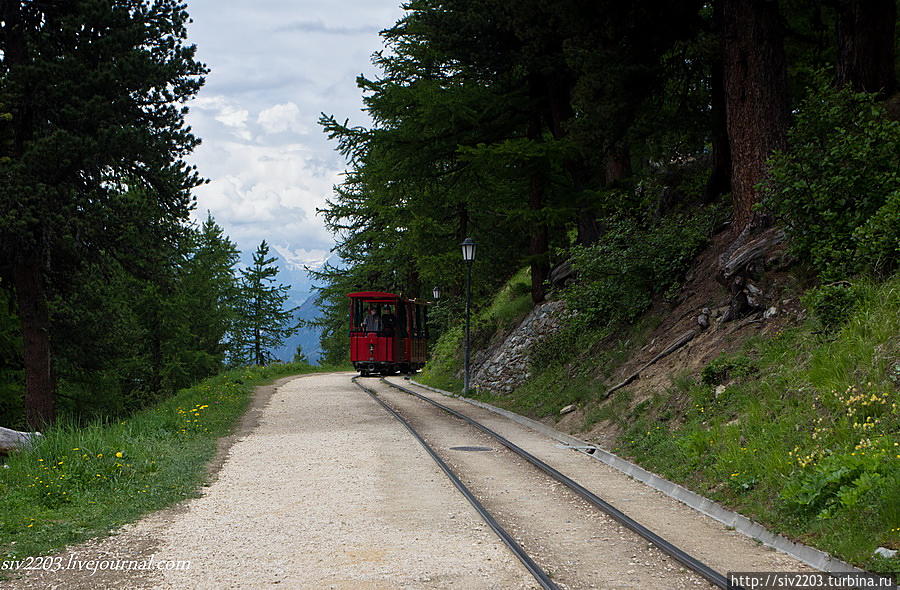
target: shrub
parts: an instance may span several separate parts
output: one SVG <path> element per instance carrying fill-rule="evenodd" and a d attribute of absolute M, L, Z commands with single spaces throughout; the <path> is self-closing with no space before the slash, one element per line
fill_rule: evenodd
<path fill-rule="evenodd" d="M 859 299 L 857 293 L 850 284 L 842 281 L 837 283 L 825 285 L 810 290 L 802 296 L 802 301 L 807 307 L 812 315 L 822 326 L 827 331 L 833 331 L 845 323 L 854 309 Z"/>
<path fill-rule="evenodd" d="M 638 220 L 627 217 L 614 218 L 607 223 L 606 232 L 598 243 L 585 247 L 576 246 L 572 250 L 572 264 L 578 274 L 578 281 L 563 293 L 569 309 L 575 312 L 577 322 L 590 324 L 599 327 L 634 320 L 649 307 L 654 296 L 672 292 L 682 278 L 697 252 L 708 242 L 708 238 L 723 216 L 722 207 L 708 206 L 695 211 L 671 214 L 660 219 Z"/>
<path fill-rule="evenodd" d="M 900 202 L 900 124 L 890 119 L 883 107 L 875 103 L 875 96 L 846 89 L 834 90 L 822 77 L 801 104 L 795 124 L 788 133 L 788 149 L 774 154 L 769 162 L 770 178 L 764 186 L 764 206 L 773 212 L 790 235 L 792 250 L 802 259 L 808 259 L 816 273 L 827 279 L 841 278 L 860 271 L 876 271 L 887 275 L 896 267 Z"/>
<path fill-rule="evenodd" d="M 714 360 L 706 367 L 701 371 L 701 381 L 707 385 L 718 385 L 727 381 L 749 375 L 758 370 L 753 362 L 749 357 L 742 355 L 730 356 L 732 355 L 722 355 Z"/>
<path fill-rule="evenodd" d="M 831 518 L 837 510 L 867 508 L 862 504 L 868 494 L 878 495 L 886 485 L 895 485 L 897 474 L 889 472 L 891 463 L 887 456 L 887 451 L 876 448 L 873 452 L 858 452 L 829 455 L 791 480 L 782 492 L 782 496 L 787 508 L 799 513 L 815 513 L 819 519 Z"/>

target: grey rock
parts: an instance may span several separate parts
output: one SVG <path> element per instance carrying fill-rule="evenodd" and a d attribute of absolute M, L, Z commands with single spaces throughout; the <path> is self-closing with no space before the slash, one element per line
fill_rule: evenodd
<path fill-rule="evenodd" d="M 898 555 L 898 551 L 890 549 L 883 547 L 878 547 L 874 552 L 874 554 L 890 559 L 894 558 Z"/>
<path fill-rule="evenodd" d="M 769 319 L 776 316 L 778 313 L 778 309 L 775 307 L 769 307 L 764 313 L 763 317 L 765 318 L 763 319 Z"/>
<path fill-rule="evenodd" d="M 709 328 L 709 314 L 701 313 L 697 318 L 697 323 L 704 329 Z"/>
<path fill-rule="evenodd" d="M 715 396 L 716 400 L 718 397 L 724 393 L 726 389 L 726 385 L 717 385 L 714 391 Z"/>
<path fill-rule="evenodd" d="M 560 415 L 562 415 L 570 413 L 574 411 L 575 411 L 576 407 L 573 403 L 562 408 L 559 412 Z"/>
<path fill-rule="evenodd" d="M 751 283 L 747 283 L 745 287 L 745 288 L 751 295 L 758 296 L 762 294 L 762 291 L 757 287 Z"/>

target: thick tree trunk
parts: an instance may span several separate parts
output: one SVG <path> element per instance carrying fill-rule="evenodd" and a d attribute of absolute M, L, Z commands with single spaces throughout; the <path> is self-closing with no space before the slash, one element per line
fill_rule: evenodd
<path fill-rule="evenodd" d="M 631 175 L 631 169 L 630 152 L 627 145 L 621 145 L 607 153 L 606 157 L 605 178 L 606 185 L 612 185 L 621 181 L 627 178 Z"/>
<path fill-rule="evenodd" d="M 754 217 L 753 206 L 759 201 L 755 185 L 765 178 L 765 161 L 773 150 L 784 146 L 788 120 L 786 63 L 783 44 L 783 35 L 777 4 L 774 0 L 723 0 L 723 15 L 725 35 L 724 52 L 724 85 L 726 98 L 727 124 L 732 161 L 732 198 L 734 206 L 732 231 L 736 236 L 749 226 Z"/>
<path fill-rule="evenodd" d="M 31 428 L 39 431 L 55 421 L 55 396 L 51 368 L 50 325 L 47 298 L 39 256 L 21 256 L 14 263 L 14 277 L 16 296 L 24 343 L 24 364 L 26 380 L 25 405 L 27 425 Z"/>
<path fill-rule="evenodd" d="M 890 96 L 896 90 L 895 59 L 895 32 L 897 12 L 895 0 L 839 0 L 838 5 L 837 34 L 837 43 L 838 51 L 836 69 L 837 84 L 848 85 L 856 90 L 875 93 L 879 93 L 883 96 Z"/>
<path fill-rule="evenodd" d="M 532 225 L 529 252 L 531 259 L 530 267 L 532 284 L 531 291 L 533 303 L 540 303 L 545 300 L 546 294 L 544 284 L 549 275 L 549 266 L 547 255 L 549 245 L 547 224 L 536 218 Z M 537 214 L 543 207 L 544 182 L 540 173 L 533 173 L 531 179 L 531 186 L 529 208 L 532 212 Z"/>
<path fill-rule="evenodd" d="M 718 54 L 712 58 L 710 83 L 711 87 L 711 130 L 712 158 L 710 175 L 704 191 L 704 202 L 709 203 L 716 199 L 721 195 L 731 191 L 731 154 L 727 127 L 726 100 L 724 81 L 724 61 L 723 1 L 719 0 L 714 3 L 713 18 L 713 26 L 718 39 Z"/>

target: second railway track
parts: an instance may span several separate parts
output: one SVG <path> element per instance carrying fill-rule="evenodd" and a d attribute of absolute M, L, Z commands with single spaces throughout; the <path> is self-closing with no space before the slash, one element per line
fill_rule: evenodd
<path fill-rule="evenodd" d="M 411 389 L 381 379 L 381 384 L 392 388 L 381 393 L 355 379 L 356 384 L 371 395 L 410 430 L 494 530 L 528 568 L 543 588 L 572 587 L 595 587 L 594 583 L 613 588 L 673 588 L 705 585 L 702 579 L 716 587 L 728 588 L 727 579 L 723 575 L 633 519 L 569 477 L 488 427 L 464 414 Z M 510 491 L 494 489 L 475 475 L 464 473 L 461 478 L 468 477 L 475 492 L 468 489 L 461 479 L 417 430 L 413 422 L 422 424 L 421 428 L 433 427 L 433 421 L 413 420 L 404 415 L 422 411 L 406 405 L 398 398 L 389 403 L 384 399 L 386 391 L 397 391 L 414 403 L 426 402 L 433 411 L 452 415 L 455 431 L 448 440 L 472 440 L 472 434 L 459 435 L 473 428 L 535 468 L 528 477 L 544 477 L 544 483 L 534 479 L 521 490 Z M 528 512 L 536 519 L 538 510 L 549 513 L 543 520 L 558 523 L 556 530 L 545 530 L 539 539 L 534 536 L 535 521 L 520 511 Z M 529 550 L 542 554 L 536 558 L 527 554 L 514 536 L 528 539 Z M 593 577 L 599 564 L 606 569 L 606 579 L 597 580 Z M 643 547 L 638 543 L 618 527 L 630 530 L 644 540 Z M 653 552 L 648 543 L 674 560 L 677 564 L 667 564 L 664 557 Z M 573 495 L 586 502 L 572 514 Z M 494 479 L 492 468 L 484 467 L 482 480 Z M 615 530 L 601 519 L 610 517 L 618 526 Z M 513 461 L 507 460 L 496 464 L 510 470 Z M 573 536 L 564 543 L 557 543 L 557 537 Z M 517 535 L 509 534 L 498 521 L 503 523 Z M 448 447 L 446 448 L 470 451 L 471 447 Z M 435 438 L 446 438 L 446 434 L 434 433 Z M 477 497 L 482 495 L 488 496 L 482 504 Z M 638 572 L 643 566 L 654 572 Z M 679 565 L 693 573 L 685 572 L 674 566 Z M 639 582 L 637 586 L 622 577 Z M 483 505 L 492 504 L 490 512 Z"/>

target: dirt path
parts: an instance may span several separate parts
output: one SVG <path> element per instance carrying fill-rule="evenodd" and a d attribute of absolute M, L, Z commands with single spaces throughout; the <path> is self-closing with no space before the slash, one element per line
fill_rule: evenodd
<path fill-rule="evenodd" d="M 234 443 L 219 473 L 201 497 L 123 528 L 118 535 L 70 549 L 64 556 L 77 555 L 79 559 L 153 559 L 158 562 L 190 560 L 191 569 L 176 571 L 86 573 L 63 571 L 1 584 L 0 588 L 316 588 L 533 588 L 533 580 L 475 513 L 402 426 L 350 382 L 350 374 L 307 375 L 279 387 L 259 417 L 259 425 Z"/>

